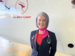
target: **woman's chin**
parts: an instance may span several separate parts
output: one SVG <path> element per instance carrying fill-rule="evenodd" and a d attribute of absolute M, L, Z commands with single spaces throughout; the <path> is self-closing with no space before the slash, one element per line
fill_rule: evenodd
<path fill-rule="evenodd" d="M 45 28 L 43 27 L 38 27 L 41 28 Z"/>

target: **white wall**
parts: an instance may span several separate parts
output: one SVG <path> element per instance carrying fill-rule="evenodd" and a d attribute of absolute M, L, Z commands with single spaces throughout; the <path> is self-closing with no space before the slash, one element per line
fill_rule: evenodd
<path fill-rule="evenodd" d="M 29 19 L 25 18 L 27 19 L 17 19 L 13 18 L 9 15 L 5 18 L 0 19 L 0 35 L 5 36 L 7 36 L 7 40 L 8 39 L 22 43 L 27 44 L 31 45 L 30 44 L 30 33 L 33 29 L 34 30 L 38 29 L 36 26 L 35 22 L 37 14 L 42 11 L 46 12 L 49 16 L 50 18 L 50 20 L 48 30 L 52 31 L 56 33 L 57 40 L 61 42 L 64 50 L 64 53 L 75 55 L 75 46 L 74 48 L 70 48 L 69 49 L 68 44 L 71 43 L 75 45 L 75 40 L 74 42 L 75 38 L 74 39 L 75 35 L 75 29 L 74 31 L 75 27 L 75 15 L 74 17 L 75 13 L 75 8 L 72 8 L 73 5 L 71 4 L 71 0 L 28 0 L 28 9 L 25 14 L 22 14 L 26 16 L 31 16 L 31 18 Z M 15 4 L 17 0 L 12 0 L 7 2 L 8 4 L 8 6 L 10 6 L 14 8 L 15 8 Z M 19 1 L 23 1 L 25 0 L 21 0 Z"/>

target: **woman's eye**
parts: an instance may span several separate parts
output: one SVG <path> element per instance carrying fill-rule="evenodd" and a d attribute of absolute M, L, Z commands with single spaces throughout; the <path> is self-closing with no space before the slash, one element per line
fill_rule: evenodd
<path fill-rule="evenodd" d="M 38 20 L 41 21 L 41 19 Z"/>
<path fill-rule="evenodd" d="M 45 21 L 47 20 L 43 20 L 39 19 L 39 21 Z"/>
<path fill-rule="evenodd" d="M 44 19 L 43 21 L 45 21 Z"/>

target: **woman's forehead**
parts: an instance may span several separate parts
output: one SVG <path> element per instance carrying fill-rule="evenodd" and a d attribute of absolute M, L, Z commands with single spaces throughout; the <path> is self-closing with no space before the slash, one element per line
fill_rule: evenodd
<path fill-rule="evenodd" d="M 45 19 L 45 16 L 44 15 L 40 15 L 39 14 L 38 19 Z"/>

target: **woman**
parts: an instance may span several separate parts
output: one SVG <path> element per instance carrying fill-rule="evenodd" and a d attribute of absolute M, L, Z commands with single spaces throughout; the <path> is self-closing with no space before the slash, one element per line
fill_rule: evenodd
<path fill-rule="evenodd" d="M 57 42 L 56 38 L 55 33 L 48 30 L 47 29 L 49 21 L 49 17 L 48 16 L 45 12 L 42 12 L 38 14 L 36 18 L 36 25 L 39 29 L 31 31 L 30 40 L 32 49 L 32 53 L 31 56 L 54 56 L 56 52 Z"/>

